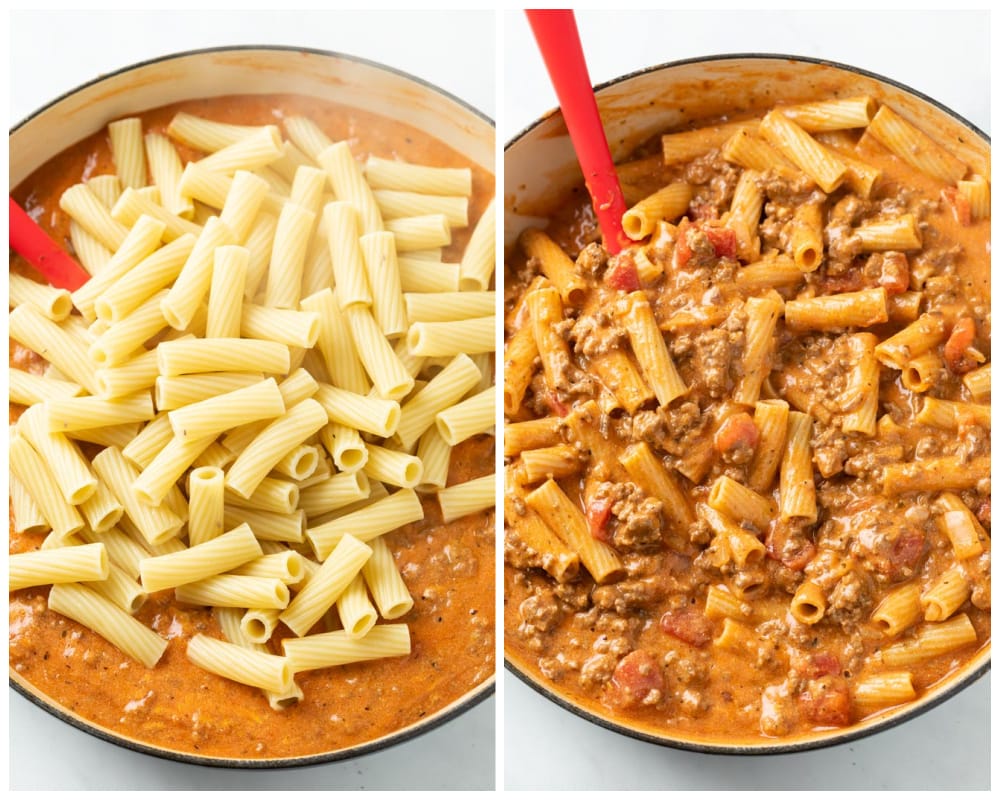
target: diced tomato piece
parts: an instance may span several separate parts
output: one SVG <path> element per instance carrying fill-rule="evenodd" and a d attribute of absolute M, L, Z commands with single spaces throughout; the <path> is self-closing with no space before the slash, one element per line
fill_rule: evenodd
<path fill-rule="evenodd" d="M 755 450 L 759 440 L 759 432 L 751 416 L 746 412 L 740 411 L 727 417 L 716 432 L 714 438 L 714 446 L 717 452 L 725 453 L 741 449 Z"/>
<path fill-rule="evenodd" d="M 546 392 L 545 399 L 546 403 L 558 416 L 563 417 L 567 416 L 569 412 L 569 408 L 559 399 L 555 392 L 551 391 Z"/>
<path fill-rule="evenodd" d="M 713 246 L 717 257 L 735 259 L 737 251 L 737 241 L 735 232 L 727 228 L 714 227 L 704 226 L 703 231 L 706 235 Z"/>
<path fill-rule="evenodd" d="M 668 611 L 660 618 L 660 628 L 666 633 L 678 639 L 696 647 L 705 647 L 712 639 L 712 629 L 711 622 L 700 612 L 691 608 L 683 608 L 675 611 Z"/>
<path fill-rule="evenodd" d="M 881 275 L 879 279 L 879 285 L 885 288 L 888 294 L 899 294 L 904 292 L 909 288 L 910 276 L 909 264 L 906 255 L 900 252 L 889 252 L 884 254 L 883 258 Z"/>
<path fill-rule="evenodd" d="M 683 219 L 680 224 L 677 232 L 675 250 L 676 266 L 679 268 L 684 268 L 690 260 L 693 253 L 687 238 L 688 231 L 691 227 L 687 219 Z"/>
<path fill-rule="evenodd" d="M 798 699 L 801 712 L 808 720 L 817 725 L 842 727 L 851 723 L 851 703 L 849 690 L 846 680 L 838 676 L 827 676 L 810 682 L 807 689 L 800 694 Z"/>
<path fill-rule="evenodd" d="M 975 321 L 969 317 L 961 317 L 955 324 L 945 344 L 943 353 L 945 362 L 949 370 L 954 374 L 963 374 L 975 368 L 978 364 L 968 351 L 972 347 L 976 333 Z"/>
<path fill-rule="evenodd" d="M 611 516 L 612 505 L 609 499 L 594 499 L 587 505 L 587 516 L 590 527 L 590 531 L 593 538 L 605 542 L 609 542 L 611 538 L 608 529 L 608 523 Z"/>
<path fill-rule="evenodd" d="M 972 225 L 972 219 L 971 206 L 967 198 L 958 192 L 957 188 L 953 187 L 949 187 L 942 190 L 942 194 L 951 207 L 954 217 L 959 224 L 966 227 Z"/>
<path fill-rule="evenodd" d="M 924 534 L 919 530 L 912 528 L 906 528 L 894 541 L 889 551 L 890 563 L 895 567 L 897 572 L 904 569 L 912 569 L 925 552 L 926 542 Z"/>
<path fill-rule="evenodd" d="M 640 288 L 638 272 L 632 254 L 626 251 L 611 258 L 604 276 L 604 283 L 611 288 L 626 292 L 633 292 Z"/>
<path fill-rule="evenodd" d="M 821 284 L 823 292 L 832 294 L 857 291 L 864 287 L 864 281 L 859 271 L 855 270 L 851 270 L 842 274 L 823 278 Z"/>
<path fill-rule="evenodd" d="M 665 684 L 663 673 L 654 655 L 645 650 L 634 650 L 623 658 L 618 664 L 612 677 L 612 685 L 617 704 L 623 706 L 634 706 L 654 702 L 663 696 Z"/>
<path fill-rule="evenodd" d="M 795 652 L 791 658 L 791 664 L 805 679 L 815 679 L 825 676 L 831 676 L 840 675 L 841 667 L 838 657 L 832 653 L 827 652 L 815 653 L 807 653 Z"/>
<path fill-rule="evenodd" d="M 816 554 L 816 548 L 813 542 L 804 536 L 791 536 L 786 525 L 775 520 L 770 526 L 766 535 L 765 542 L 766 553 L 771 558 L 782 563 L 786 567 L 794 571 L 802 571 Z"/>

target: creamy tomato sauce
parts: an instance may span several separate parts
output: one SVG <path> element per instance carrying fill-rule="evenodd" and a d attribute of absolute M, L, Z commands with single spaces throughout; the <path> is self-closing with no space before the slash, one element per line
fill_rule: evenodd
<path fill-rule="evenodd" d="M 880 650 L 913 637 L 913 628 L 891 637 L 882 635 L 869 618 L 886 594 L 909 581 L 925 590 L 956 561 L 950 542 L 937 524 L 933 490 L 885 496 L 881 471 L 887 464 L 959 453 L 964 463 L 989 458 L 989 428 L 969 423 L 953 433 L 914 422 L 924 399 L 901 385 L 899 370 L 881 368 L 878 416 L 888 415 L 892 434 L 868 438 L 840 431 L 839 415 L 850 363 L 837 352 L 839 331 L 789 331 L 779 320 L 765 398 L 781 398 L 813 416 L 812 457 L 820 513 L 816 524 L 754 526 L 737 520 L 767 548 L 761 561 L 734 568 L 713 554 L 712 533 L 698 516 L 689 529 L 675 524 L 663 503 L 614 461 L 631 445 L 646 444 L 676 479 L 692 511 L 707 501 L 711 486 L 721 475 L 745 483 L 758 431 L 719 433 L 742 409 L 730 402 L 744 348 L 743 300 L 766 291 L 743 289 L 734 276 L 744 264 L 726 244 L 721 222 L 740 172 L 714 150 L 680 165 L 663 167 L 657 136 L 622 172 L 631 204 L 673 182 L 686 181 L 694 187 L 686 222 L 666 236 L 654 233 L 643 253 L 657 266 L 635 278 L 634 250 L 608 258 L 583 187 L 549 207 L 513 210 L 550 219 L 545 231 L 574 261 L 574 274 L 586 288 L 581 303 L 564 302 L 564 319 L 556 323 L 569 349 L 553 387 L 537 366 L 519 409 L 507 417 L 508 424 L 559 417 L 558 435 L 533 446 L 571 445 L 580 467 L 557 477 L 560 488 L 586 517 L 592 536 L 611 545 L 623 563 L 622 574 L 597 584 L 581 563 L 576 579 L 556 578 L 551 557 L 535 548 L 526 528 L 525 499 L 539 483 L 525 480 L 522 460 L 513 452 L 508 459 L 506 490 L 516 512 L 505 516 L 504 655 L 515 668 L 570 703 L 629 729 L 686 740 L 731 745 L 801 738 L 857 725 L 898 705 L 863 708 L 855 702 L 856 686 L 880 672 Z M 843 187 L 824 200 L 825 263 L 820 269 L 778 290 L 784 301 L 897 283 L 892 291 L 923 288 L 921 311 L 938 310 L 953 322 L 963 316 L 974 320 L 976 344 L 990 360 L 990 220 L 969 221 L 942 192 L 942 184 L 912 169 L 886 150 L 860 143 L 855 153 L 883 172 L 870 200 L 860 201 Z M 625 295 L 637 288 L 646 295 L 688 391 L 664 408 L 652 400 L 633 411 L 602 409 L 610 386 L 589 366 L 611 350 L 632 353 L 623 325 Z M 976 588 L 960 608 L 975 630 L 975 642 L 907 666 L 918 697 L 938 686 L 987 648 L 990 640 L 989 553 L 967 569 Z M 841 243 L 845 222 L 904 212 L 919 214 L 924 247 L 877 262 Z M 771 175 L 763 178 L 762 250 L 778 249 L 795 208 L 812 197 L 816 187 Z M 537 285 L 542 266 L 519 248 L 507 255 L 507 342 L 528 322 L 523 297 Z M 722 645 L 724 619 L 706 612 L 709 587 L 719 587 L 742 599 L 741 623 L 754 634 L 742 648 Z M 823 586 L 828 610 L 821 621 L 805 626 L 788 613 L 792 595 L 807 578 Z M 960 491 L 962 502 L 990 529 L 989 473 Z M 940 373 L 929 396 L 969 402 L 959 364 Z M 880 342 L 906 324 L 893 321 L 873 328 Z M 908 265 L 901 281 L 886 264 L 891 260 Z M 698 452 L 707 452 L 699 474 L 689 477 Z M 777 479 L 764 494 L 778 501 Z"/>
<path fill-rule="evenodd" d="M 151 746 L 208 757 L 272 759 L 306 756 L 363 744 L 419 722 L 490 679 L 494 671 L 494 513 L 479 513 L 443 525 L 436 500 L 424 499 L 425 519 L 385 535 L 415 603 L 411 611 L 397 621 L 409 625 L 412 647 L 411 655 L 300 673 L 296 676 L 305 700 L 283 711 L 272 710 L 261 691 L 227 680 L 195 667 L 185 656 L 186 643 L 197 632 L 224 639 L 209 609 L 176 603 L 172 591 L 154 593 L 136 617 L 170 642 L 161 661 L 152 671 L 125 656 L 99 636 L 46 608 L 47 587 L 23 589 L 10 595 L 10 667 L 18 682 L 76 715 L 120 735 Z M 333 140 L 348 140 L 357 159 L 373 155 L 429 165 L 473 168 L 473 195 L 470 200 L 468 229 L 455 229 L 453 242 L 444 252 L 445 261 L 458 261 L 473 226 L 494 192 L 494 177 L 421 131 L 376 115 L 306 97 L 290 95 L 220 98 L 179 104 L 143 113 L 144 130 L 164 130 L 175 112 L 184 111 L 218 121 L 246 124 L 278 124 L 285 115 L 304 115 L 315 121 Z M 60 154 L 13 191 L 13 195 L 50 234 L 69 249 L 69 221 L 58 209 L 58 198 L 69 186 L 96 175 L 114 172 L 104 130 Z M 451 458 L 449 485 L 493 472 L 494 437 L 477 436 L 455 447 Z M 11 341 L 10 365 L 41 373 L 43 360 Z M 45 536 L 17 534 L 10 525 L 10 553 L 37 549 Z M 38 277 L 19 257 L 12 256 L 10 270 Z M 280 624 L 270 644 L 275 652 L 290 632 Z M 23 409 L 12 404 L 9 417 L 12 424 Z M 182 160 L 201 156 L 181 149 Z"/>

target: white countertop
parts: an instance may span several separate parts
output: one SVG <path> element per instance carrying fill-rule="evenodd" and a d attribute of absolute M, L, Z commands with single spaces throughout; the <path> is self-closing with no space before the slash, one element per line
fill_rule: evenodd
<path fill-rule="evenodd" d="M 15 124 L 37 108 L 98 75 L 161 55 L 214 46 L 268 44 L 316 48 L 356 55 L 412 73 L 449 92 L 494 118 L 495 114 L 494 49 L 494 16 L 493 12 L 449 13 L 373 12 L 326 13 L 285 10 L 264 12 L 14 12 L 10 18 L 9 126 Z M 225 770 L 182 764 L 135 753 L 104 742 L 62 723 L 9 689 L 10 787 L 14 789 L 392 789 L 491 788 L 495 782 L 495 696 L 429 733 L 385 751 L 344 762 L 280 771 Z"/>
<path fill-rule="evenodd" d="M 836 748 L 791 755 L 745 757 L 704 755 L 658 747 L 621 736 L 585 721 L 551 703 L 508 673 L 504 685 L 503 775 L 508 789 L 848 789 L 934 789 L 985 788 L 989 787 L 989 677 L 980 680 L 952 700 L 901 727 Z M 826 12 L 705 10 L 696 12 L 577 12 L 577 18 L 593 84 L 597 84 L 647 66 L 701 55 L 750 52 L 802 55 L 855 65 L 892 78 L 946 104 L 987 132 L 990 128 L 990 21 L 988 12 Z M 523 14 L 504 15 L 504 91 L 499 131 L 505 142 L 557 103 Z"/>

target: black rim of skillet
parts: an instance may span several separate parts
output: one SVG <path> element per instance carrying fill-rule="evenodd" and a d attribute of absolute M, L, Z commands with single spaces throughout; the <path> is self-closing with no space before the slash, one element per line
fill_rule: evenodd
<path fill-rule="evenodd" d="M 821 749 L 851 742 L 895 727 L 939 705 L 974 683 L 991 669 L 990 659 L 951 686 L 925 701 L 864 727 L 856 728 L 814 739 L 798 739 L 783 743 L 755 745 L 725 745 L 660 736 L 627 727 L 575 705 L 536 681 L 505 658 L 505 668 L 533 690 L 568 711 L 592 723 L 619 734 L 653 744 L 706 754 L 727 755 L 771 755 Z M 902 83 L 875 73 L 834 61 L 784 54 L 742 53 L 707 56 L 668 62 L 635 71 L 594 86 L 595 92 L 640 76 L 676 67 L 708 62 L 746 60 L 771 60 L 808 63 L 831 67 L 874 79 L 921 99 L 954 119 L 989 143 L 991 138 L 977 126 L 938 101 Z M 504 147 L 505 152 L 542 123 L 559 114 L 558 108 L 546 113 L 512 137 Z"/>
<path fill-rule="evenodd" d="M 189 753 L 162 749 L 123 737 L 69 713 L 32 691 L 29 684 L 9 678 L 9 685 L 29 701 L 61 720 L 84 732 L 110 743 L 132 751 L 173 761 L 221 768 L 280 769 L 314 765 L 356 758 L 406 742 L 432 730 L 476 706 L 495 692 L 495 675 L 465 696 L 458 700 L 448 709 L 399 731 L 372 741 L 340 750 L 298 757 L 270 759 L 244 759 L 204 757 Z M 355 62 L 390 73 L 418 84 L 450 100 L 495 128 L 494 120 L 465 101 L 429 82 L 399 69 L 357 56 L 321 49 L 274 45 L 235 45 L 183 51 L 139 62 L 100 76 L 66 92 L 30 114 L 10 129 L 11 135 L 45 111 L 86 88 L 140 68 L 164 62 L 215 53 L 237 51 L 275 51 L 306 54 Z"/>

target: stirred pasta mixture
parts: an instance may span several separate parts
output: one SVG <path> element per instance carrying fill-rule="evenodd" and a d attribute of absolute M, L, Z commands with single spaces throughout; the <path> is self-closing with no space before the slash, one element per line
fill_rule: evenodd
<path fill-rule="evenodd" d="M 407 727 L 488 681 L 493 672 L 493 440 L 494 260 L 493 177 L 420 131 L 364 113 L 302 97 L 263 97 L 192 102 L 113 122 L 30 177 L 14 194 L 79 260 L 92 277 L 73 293 L 41 284 L 20 258 L 11 260 L 11 557 L 11 666 L 19 679 L 86 719 L 149 745 L 211 757 L 282 758 L 340 749 Z"/>
<path fill-rule="evenodd" d="M 632 729 L 689 741 L 752 743 L 846 728 L 919 698 L 990 644 L 990 321 L 989 146 L 971 139 L 944 146 L 891 106 L 864 96 L 774 107 L 760 116 L 707 122 L 659 136 L 618 168 L 629 209 L 621 222 L 632 245 L 609 255 L 581 193 L 552 213 L 548 227 L 522 230 L 507 267 L 505 356 L 505 652 L 512 665 L 572 703 Z"/>

